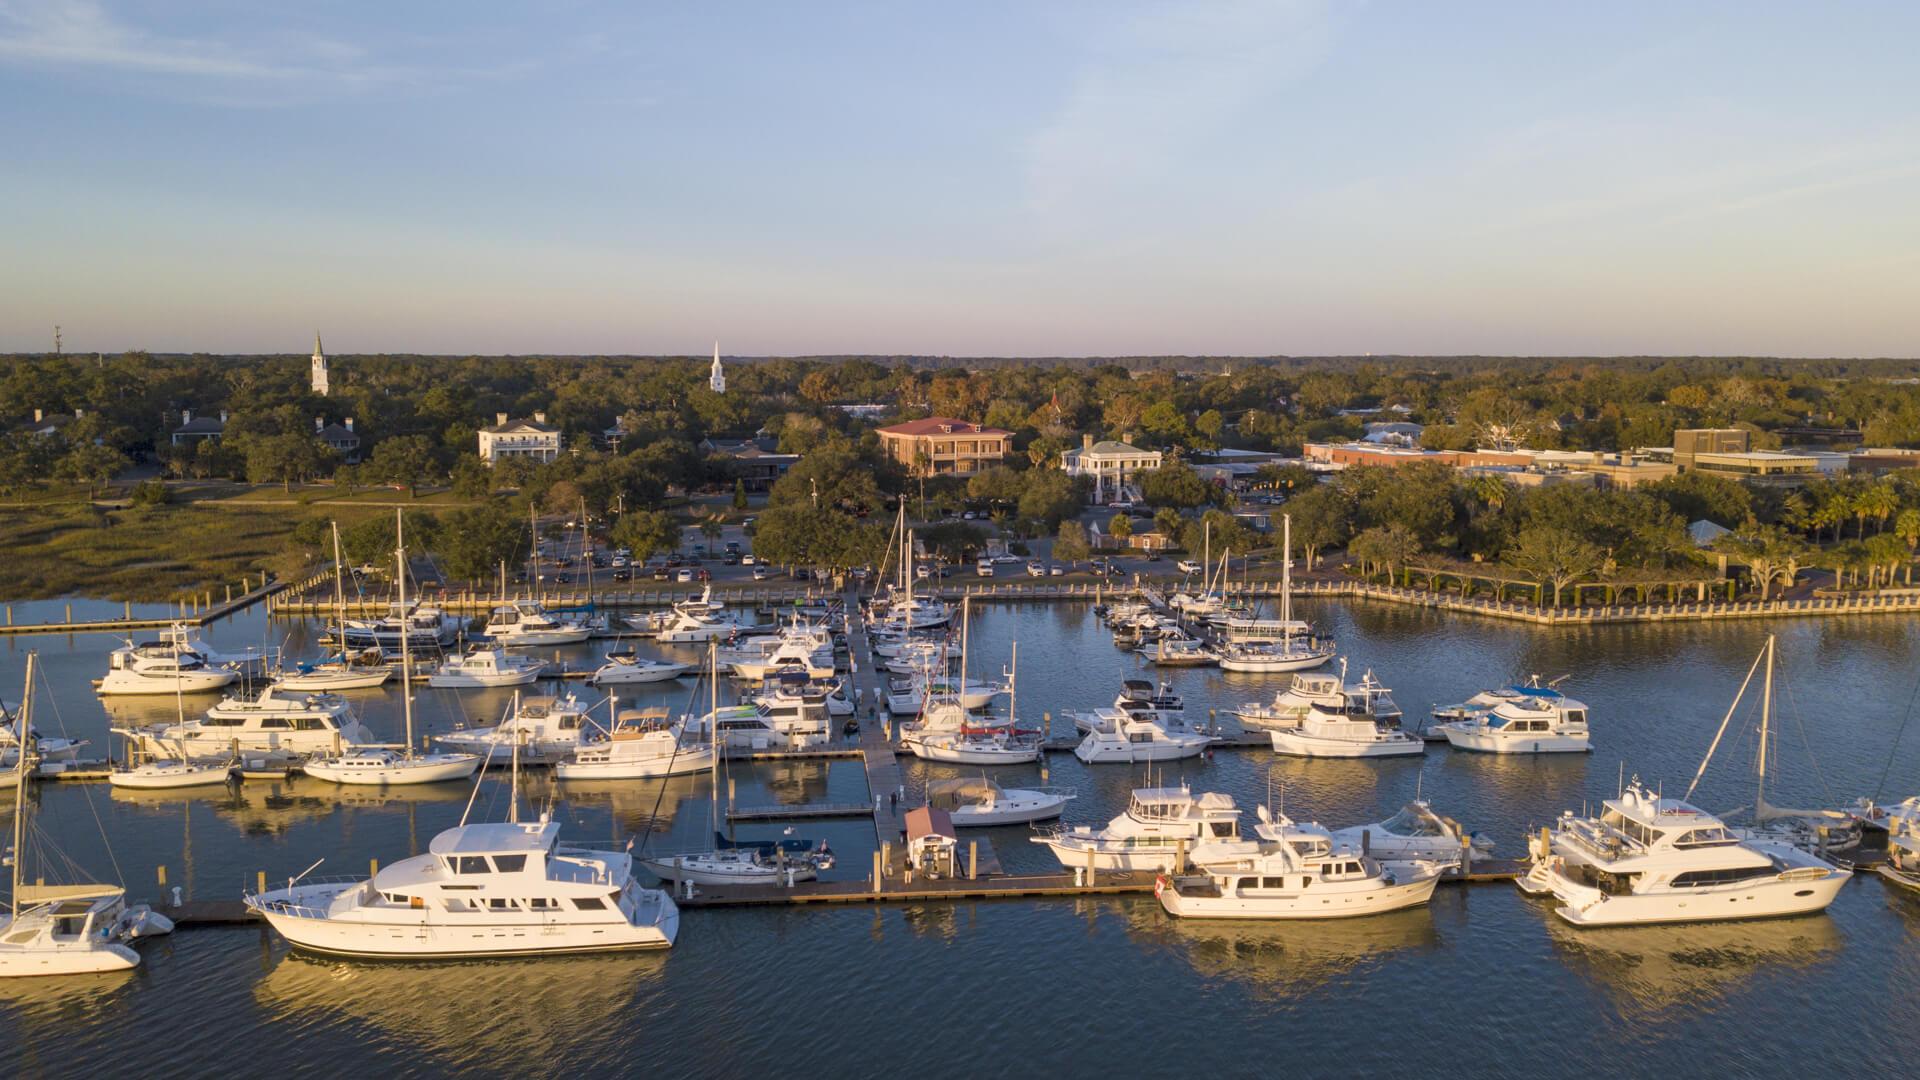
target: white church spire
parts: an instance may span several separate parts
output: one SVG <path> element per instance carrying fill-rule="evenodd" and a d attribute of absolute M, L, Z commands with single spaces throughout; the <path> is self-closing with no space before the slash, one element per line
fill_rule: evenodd
<path fill-rule="evenodd" d="M 726 389 L 726 382 L 720 355 L 719 346 L 716 340 L 714 345 L 713 356 L 710 374 L 710 388 L 717 393 L 724 393 Z"/>
<path fill-rule="evenodd" d="M 329 392 L 329 375 L 320 335 L 316 330 L 316 338 L 311 364 L 311 392 L 319 396 L 327 396 Z"/>

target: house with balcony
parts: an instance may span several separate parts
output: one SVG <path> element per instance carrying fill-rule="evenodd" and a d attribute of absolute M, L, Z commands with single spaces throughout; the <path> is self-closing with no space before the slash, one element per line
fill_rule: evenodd
<path fill-rule="evenodd" d="M 1012 450 L 1010 432 L 948 417 L 930 417 L 876 429 L 884 452 L 910 472 L 934 476 L 968 476 L 1001 463 Z"/>
<path fill-rule="evenodd" d="M 507 413 L 498 413 L 496 425 L 478 431 L 478 447 L 480 459 L 490 467 L 500 460 L 519 459 L 548 463 L 556 459 L 562 450 L 562 436 L 559 428 L 547 424 L 545 412 L 535 412 L 531 419 L 510 420 Z"/>

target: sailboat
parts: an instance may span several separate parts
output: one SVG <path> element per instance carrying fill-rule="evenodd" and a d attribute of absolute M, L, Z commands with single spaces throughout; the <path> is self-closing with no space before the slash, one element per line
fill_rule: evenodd
<path fill-rule="evenodd" d="M 329 692 L 339 690 L 372 688 L 384 685 L 391 677 L 392 669 L 384 664 L 356 664 L 342 643 L 339 655 L 335 658 L 317 663 L 300 663 L 291 670 L 282 668 L 276 680 L 279 685 L 296 690 Z M 331 523 L 334 563 L 336 621 L 343 627 L 346 623 L 342 559 L 337 521 Z"/>
<path fill-rule="evenodd" d="M 401 635 L 401 669 L 405 742 L 402 753 L 386 747 L 363 747 L 329 758 L 311 760 L 302 767 L 308 775 L 339 784 L 386 785 L 430 783 L 471 777 L 481 763 L 478 754 L 445 751 L 415 753 L 413 726 L 410 635 Z M 407 569 L 402 518 L 403 511 L 396 509 L 396 568 L 401 610 L 405 610 Z"/>
<path fill-rule="evenodd" d="M 1228 618 L 1224 625 L 1226 641 L 1218 648 L 1218 664 L 1223 670 L 1252 673 L 1277 673 L 1299 671 L 1321 666 L 1335 655 L 1334 643 L 1314 637 L 1306 623 L 1293 620 L 1291 605 L 1291 564 L 1290 515 L 1283 515 L 1283 550 L 1280 619 L 1277 623 Z"/>
<path fill-rule="evenodd" d="M 950 695 L 935 697 L 930 685 L 925 705 L 917 722 L 906 728 L 901 739 L 916 757 L 932 761 L 979 765 L 1023 764 L 1038 761 L 1043 752 L 1039 731 L 1017 727 L 1017 646 L 1016 642 L 1008 677 L 1009 707 L 1004 719 L 991 716 L 977 717 L 968 711 L 964 697 Z M 970 620 L 970 597 L 962 598 L 962 658 L 960 686 L 965 686 Z"/>
<path fill-rule="evenodd" d="M 832 854 L 823 841 L 816 850 L 803 841 L 794 840 L 742 843 L 734 840 L 721 831 L 719 763 L 723 754 L 718 739 L 718 679 L 717 644 L 709 643 L 710 710 L 703 724 L 709 741 L 712 826 L 717 846 L 710 850 L 642 859 L 642 865 L 663 880 L 698 885 L 746 886 L 755 885 L 787 885 L 815 879 L 819 870 L 832 867 Z"/>
<path fill-rule="evenodd" d="M 23 747 L 14 764 L 13 838 L 6 860 L 12 871 L 10 909 L 0 924 L 0 977 L 84 974 L 128 970 L 138 965 L 141 957 L 126 943 L 136 938 L 167 933 L 173 929 L 172 922 L 143 905 L 128 906 L 121 887 L 92 883 L 48 885 L 36 878 L 30 885 L 25 872 L 29 804 L 26 795 L 32 773 L 30 748 Z M 26 689 L 18 722 L 28 731 L 38 655 L 29 652 L 26 665 Z"/>

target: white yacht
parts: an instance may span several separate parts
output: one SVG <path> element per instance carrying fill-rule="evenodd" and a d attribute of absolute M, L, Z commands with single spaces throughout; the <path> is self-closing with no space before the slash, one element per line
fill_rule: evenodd
<path fill-rule="evenodd" d="M 486 636 L 502 647 L 545 647 L 585 642 L 590 635 L 592 629 L 581 621 L 561 619 L 549 613 L 540 603 L 530 600 L 520 600 L 494 608 L 484 629 Z"/>
<path fill-rule="evenodd" d="M 700 643 L 726 639 L 735 635 L 758 632 L 765 628 L 749 623 L 743 623 L 726 611 L 724 603 L 711 599 L 711 586 L 707 585 L 698 597 L 678 601 L 666 610 L 628 616 L 626 620 L 629 626 L 669 643 Z"/>
<path fill-rule="evenodd" d="M 689 673 L 693 665 L 642 657 L 632 650 L 608 652 L 606 662 L 599 667 L 589 681 L 596 687 L 641 684 L 667 681 Z"/>
<path fill-rule="evenodd" d="M 1188 787 L 1134 789 L 1128 807 L 1100 830 L 1087 826 L 1053 829 L 1030 839 L 1049 848 L 1067 869 L 1174 871 L 1183 852 L 1189 861 L 1257 855 L 1260 845 L 1256 839 L 1242 837 L 1239 830 L 1240 811 L 1228 795 L 1208 792 L 1196 797 Z"/>
<path fill-rule="evenodd" d="M 15 752 L 10 785 L 13 789 L 12 834 L 5 863 L 12 870 L 8 912 L 0 921 L 0 978 L 96 973 L 127 970 L 138 965 L 141 957 L 127 944 L 134 939 L 171 932 L 173 924 L 144 905 L 128 906 L 123 888 L 98 883 L 46 884 L 41 874 L 67 860 L 45 855 L 52 839 L 38 834 L 29 842 L 29 818 L 35 805 L 27 797 L 33 771 L 33 754 Z M 26 667 L 26 692 L 15 722 L 30 731 L 37 657 L 29 652 Z M 49 865 L 36 867 L 31 881 L 27 873 L 29 858 L 40 858 Z"/>
<path fill-rule="evenodd" d="M 1038 731 L 1018 729 L 1013 716 L 976 716 L 952 698 L 931 702 L 915 722 L 902 729 L 901 741 L 917 758 L 948 763 L 982 765 L 1022 764 L 1038 761 L 1043 751 Z"/>
<path fill-rule="evenodd" d="M 1113 707 L 1129 713 L 1150 714 L 1153 718 L 1165 721 L 1184 720 L 1185 710 L 1183 698 L 1173 691 L 1170 684 L 1163 682 L 1157 686 L 1148 679 L 1124 678 L 1122 688 L 1113 703 Z"/>
<path fill-rule="evenodd" d="M 1218 663 L 1219 657 L 1208 643 L 1200 639 L 1181 635 L 1163 635 L 1156 638 L 1151 644 L 1143 645 L 1136 650 L 1136 654 L 1155 666 L 1164 667 L 1187 667 L 1210 666 Z"/>
<path fill-rule="evenodd" d="M 96 687 L 99 695 L 150 695 L 205 692 L 224 688 L 240 678 L 236 671 L 211 666 L 203 656 L 174 644 L 156 641 L 136 644 L 129 639 L 126 645 L 110 653 L 109 671 Z"/>
<path fill-rule="evenodd" d="M 177 622 L 159 633 L 162 645 L 171 645 L 182 652 L 189 652 L 199 656 L 211 667 L 231 670 L 244 679 L 258 679 L 264 677 L 268 668 L 268 655 L 261 648 L 249 647 L 240 652 L 227 652 L 212 648 L 192 625 Z"/>
<path fill-rule="evenodd" d="M 1435 812 L 1425 800 L 1415 799 L 1386 821 L 1331 830 L 1330 835 L 1335 845 L 1362 852 L 1387 863 L 1422 861 L 1442 866 L 1447 871 L 1457 870 L 1465 859 L 1465 853 L 1470 850 L 1476 860 L 1487 857 L 1492 851 L 1491 841 L 1476 833 L 1469 833 L 1457 821 Z"/>
<path fill-rule="evenodd" d="M 1068 801 L 1076 797 L 1072 791 L 1052 788 L 1003 788 L 988 777 L 930 781 L 928 788 L 928 805 L 946 811 L 956 828 L 1030 823 L 1059 817 Z"/>
<path fill-rule="evenodd" d="M 1337 653 L 1332 643 L 1324 643 L 1312 638 L 1304 638 L 1281 643 L 1267 643 L 1228 641 L 1217 647 L 1217 663 L 1221 670 L 1244 673 L 1286 673 L 1310 669 L 1323 665 Z"/>
<path fill-rule="evenodd" d="M 306 692 L 331 692 L 355 689 L 370 689 L 382 686 L 393 676 L 392 668 L 383 662 L 370 664 L 357 662 L 345 656 L 328 660 L 296 662 L 292 667 L 281 667 L 273 681 L 283 688 Z"/>
<path fill-rule="evenodd" d="M 870 647 L 875 656 L 890 660 L 908 656 L 924 660 L 927 667 L 944 668 L 942 661 L 958 658 L 961 651 L 959 644 L 949 642 L 943 637 L 930 636 L 923 633 L 891 633 L 883 631 L 872 631 L 869 638 Z"/>
<path fill-rule="evenodd" d="M 1591 749 L 1586 705 L 1540 683 L 1537 675 L 1527 683 L 1479 693 L 1461 704 L 1434 709 L 1434 731 L 1442 733 L 1453 748 L 1494 753 L 1584 752 Z"/>
<path fill-rule="evenodd" d="M 765 695 L 753 702 L 722 707 L 705 715 L 684 719 L 688 729 L 706 739 L 710 723 L 717 731 L 717 740 L 723 749 L 754 751 L 776 750 L 787 751 L 817 748 L 831 740 L 831 730 L 824 694 L 810 693 Z"/>
<path fill-rule="evenodd" d="M 535 696 L 517 697 L 506 718 L 492 726 L 457 730 L 436 736 L 434 741 L 455 751 L 478 754 L 489 766 L 507 763 L 517 745 L 520 762 L 547 765 L 571 758 L 579 749 L 593 740 L 596 726 L 576 697 L 570 694 L 564 697 Z"/>
<path fill-rule="evenodd" d="M 377 647 L 389 653 L 399 651 L 403 633 L 410 648 L 431 650 L 444 648 L 453 644 L 465 628 L 466 620 L 432 605 L 415 604 L 411 606 L 399 605 L 388 615 L 378 619 L 343 619 L 338 632 L 341 643 L 348 647 Z"/>
<path fill-rule="evenodd" d="M 1403 715 L 1390 693 L 1368 670 L 1358 683 L 1348 684 L 1344 662 L 1339 673 L 1303 673 L 1294 675 L 1288 686 L 1267 703 L 1244 706 L 1234 713 L 1247 728 L 1297 729 L 1312 709 L 1368 717 L 1382 722 L 1398 724 Z"/>
<path fill-rule="evenodd" d="M 1175 760 L 1198 756 L 1212 743 L 1211 737 L 1193 730 L 1184 724 L 1110 708 L 1093 710 L 1091 717 L 1075 717 L 1076 726 L 1086 723 L 1086 733 L 1073 752 L 1081 761 L 1089 763 L 1125 763 Z"/>
<path fill-rule="evenodd" d="M 112 787 L 139 790 L 163 790 L 224 785 L 231 779 L 233 766 L 232 759 L 214 759 L 195 760 L 180 752 L 172 757 L 157 757 L 140 749 L 141 741 L 137 733 L 122 730 L 133 742 L 131 756 L 138 759 L 109 773 L 109 782 Z"/>
<path fill-rule="evenodd" d="M 543 816 L 539 821 L 460 825 L 433 838 L 427 854 L 393 862 L 368 879 L 290 884 L 245 897 L 245 903 L 297 948 L 336 955 L 423 958 L 465 958 L 671 947 L 679 928 L 679 910 L 665 891 L 641 887 L 632 876 L 632 858 L 626 851 L 589 849 L 560 843 L 558 824 Z"/>
<path fill-rule="evenodd" d="M 753 695 L 750 700 L 755 703 L 781 704 L 797 697 L 809 697 L 817 695 L 823 698 L 829 716 L 851 716 L 855 711 L 854 701 L 846 694 L 846 681 L 839 678 L 812 680 L 784 676 Z"/>
<path fill-rule="evenodd" d="M 1399 910 L 1428 902 L 1440 878 L 1441 867 L 1430 863 L 1403 863 L 1390 867 L 1353 849 L 1338 846 L 1324 829 L 1270 816 L 1263 806 L 1261 833 L 1274 841 L 1255 854 L 1237 860 L 1208 862 L 1203 874 L 1171 876 L 1163 874 L 1156 880 L 1155 894 L 1168 914 L 1185 917 L 1236 919 L 1324 919 L 1361 916 Z"/>
<path fill-rule="evenodd" d="M 571 758 L 554 763 L 554 774 L 562 780 L 640 779 L 684 775 L 709 771 L 714 763 L 714 747 L 703 739 L 689 738 L 684 724 L 669 723 L 667 709 L 618 710 L 614 724 L 605 737 L 580 744 Z"/>
<path fill-rule="evenodd" d="M 229 697 L 207 711 L 202 718 L 136 729 L 145 751 L 162 757 L 177 752 L 191 758 L 229 758 L 239 751 L 282 751 L 302 755 L 333 753 L 374 741 L 344 699 L 336 695 L 304 693 L 271 686 L 253 698 Z"/>
<path fill-rule="evenodd" d="M 1385 688 L 1373 684 L 1359 702 L 1343 692 L 1338 706 L 1314 700 L 1296 727 L 1270 729 L 1269 736 L 1275 753 L 1307 757 L 1376 757 L 1424 754 L 1425 741 L 1400 729 L 1398 712 Z"/>
<path fill-rule="evenodd" d="M 717 658 L 719 665 L 737 678 L 756 683 L 787 674 L 799 674 L 811 679 L 829 678 L 836 672 L 832 633 L 797 622 L 777 634 L 749 637 L 721 647 Z"/>
<path fill-rule="evenodd" d="M 428 676 L 428 686 L 436 688 L 493 688 L 528 685 L 537 681 L 545 669 L 545 662 L 535 657 L 511 654 L 496 646 L 474 646 L 466 655 L 445 659 Z"/>
<path fill-rule="evenodd" d="M 1885 811 L 1883 820 L 1887 833 L 1888 860 L 1875 869 L 1883 878 L 1903 888 L 1920 891 L 1920 797 L 1910 797 Z"/>
<path fill-rule="evenodd" d="M 1605 801 L 1599 818 L 1582 818 L 1567 810 L 1552 829 L 1529 843 L 1533 866 L 1517 883 L 1524 892 L 1552 895 L 1561 903 L 1556 912 L 1568 922 L 1582 926 L 1708 921 L 1808 914 L 1827 908 L 1852 873 L 1789 845 L 1741 840 L 1716 817 L 1682 800 L 1665 798 L 1645 790 L 1636 779 L 1616 798 Z"/>
<path fill-rule="evenodd" d="M 40 763 L 77 761 L 81 750 L 90 745 L 88 740 L 45 736 L 38 730 L 29 730 L 28 735 L 32 742 L 31 753 Z M 12 751 L 17 751 L 20 745 L 19 731 L 21 726 L 19 706 L 0 701 L 0 754 L 8 754 L 7 760 L 12 761 Z"/>

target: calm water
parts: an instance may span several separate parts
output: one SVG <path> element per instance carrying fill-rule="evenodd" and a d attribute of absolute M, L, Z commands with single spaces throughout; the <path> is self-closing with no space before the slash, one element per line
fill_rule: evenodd
<path fill-rule="evenodd" d="M 1197 1075 L 1303 1074 L 1654 1075 L 1805 1073 L 1808 1054 L 1849 1053 L 1897 1073 L 1920 1015 L 1920 906 L 1869 878 L 1853 881 L 1826 917 L 1765 923 L 1575 932 L 1508 886 L 1444 887 L 1429 909 L 1327 925 L 1215 925 L 1171 920 L 1152 899 L 686 912 L 679 946 L 666 955 L 443 964 L 349 964 L 300 958 L 262 929 L 192 929 L 144 946 L 140 970 L 102 979 L 0 983 L 0 1065 L 8 1074 L 65 1075 L 108 1069 L 191 1076 L 234 1067 L 284 1074 L 608 1073 L 648 1068 L 680 1076 L 810 1071 L 830 1076 L 1143 1073 L 1150 1069 Z M 1169 766 L 1165 780 L 1231 793 L 1248 810 L 1271 796 L 1295 816 L 1341 825 L 1384 818 L 1418 791 L 1516 856 L 1528 828 L 1613 791 L 1622 772 L 1682 791 L 1768 629 L 1780 634 L 1778 805 L 1920 793 L 1920 731 L 1892 751 L 1915 691 L 1920 624 L 1897 618 L 1544 631 L 1393 608 L 1325 606 L 1310 613 L 1338 636 L 1355 673 L 1372 666 L 1410 716 L 1528 673 L 1572 676 L 1562 687 L 1593 706 L 1594 754 L 1502 759 L 1431 749 L 1423 760 L 1310 763 L 1242 750 Z M 258 870 L 281 879 L 325 857 L 322 873 L 351 873 L 417 852 L 465 808 L 465 786 L 387 794 L 299 781 L 246 785 L 224 795 L 128 794 L 93 784 L 36 787 L 36 822 L 84 866 L 151 896 L 158 865 L 194 896 L 236 896 Z M 997 671 L 1018 640 L 1022 716 L 1104 705 L 1133 666 L 1082 605 L 993 606 L 975 616 L 974 673 Z M 579 838 L 619 838 L 653 828 L 653 843 L 694 843 L 711 825 L 705 778 L 650 784 L 554 785 L 536 774 L 526 788 Z M 172 699 L 104 704 L 89 691 L 114 640 L 100 635 L 0 641 L 0 695 L 17 700 L 24 647 L 39 648 L 53 689 L 41 726 L 109 744 L 109 724 L 169 719 Z M 739 803 L 857 801 L 868 797 L 858 762 L 780 764 L 733 771 Z M 999 780 L 1076 787 L 1068 822 L 1103 823 L 1144 775 L 1051 754 L 1048 767 L 999 770 Z M 1754 716 L 1737 721 L 1697 796 L 1714 809 L 1751 801 Z M 1192 711 L 1270 696 L 1280 679 L 1191 670 L 1173 675 Z M 312 653 L 314 626 L 254 614 L 211 630 L 216 647 L 269 644 Z M 500 713 L 507 694 L 422 691 L 415 717 L 425 731 Z M 871 825 L 853 821 L 804 825 L 842 854 L 840 877 L 858 877 L 869 863 Z M 1019 828 L 989 831 L 1009 870 L 1049 869 L 1053 860 Z M 399 733 L 399 694 L 390 690 L 355 695 L 374 730 Z M 505 783 L 489 780 L 479 794 L 479 812 L 504 814 Z M 689 705 L 688 686 L 642 692 L 639 704 Z M 953 772 L 910 764 L 909 788 Z"/>

